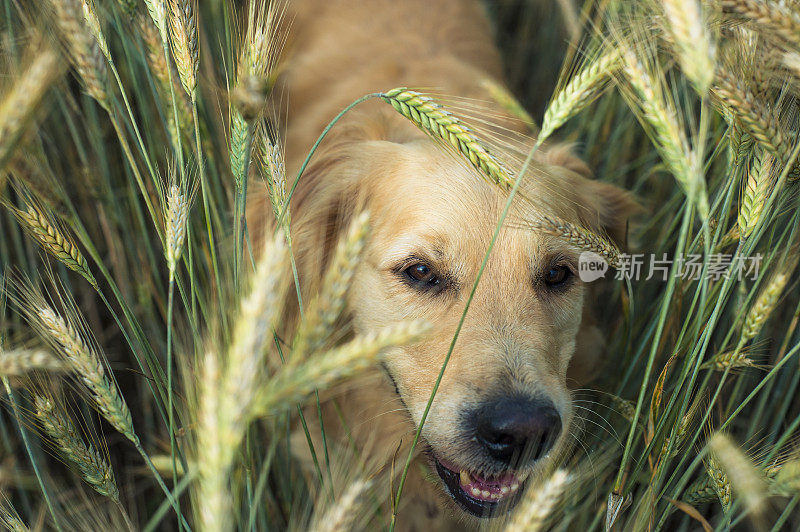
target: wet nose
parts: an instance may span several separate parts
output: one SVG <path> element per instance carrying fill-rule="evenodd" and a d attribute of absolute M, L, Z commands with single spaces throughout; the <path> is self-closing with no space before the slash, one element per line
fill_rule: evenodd
<path fill-rule="evenodd" d="M 509 465 L 519 466 L 524 462 L 536 461 L 542 457 L 552 448 L 560 433 L 562 426 L 560 416 L 550 400 L 523 398 L 506 398 L 487 403 L 478 409 L 477 414 L 476 436 L 478 441 L 492 458 Z"/>

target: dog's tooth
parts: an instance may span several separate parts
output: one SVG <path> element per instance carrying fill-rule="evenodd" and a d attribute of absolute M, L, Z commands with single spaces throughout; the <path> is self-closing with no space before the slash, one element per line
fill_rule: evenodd
<path fill-rule="evenodd" d="M 481 495 L 481 491 L 479 488 L 475 487 L 474 486 L 471 490 L 472 495 L 476 497 L 480 496 Z"/>
<path fill-rule="evenodd" d="M 468 485 L 472 480 L 470 474 L 465 470 L 461 470 L 460 473 L 460 481 L 461 485 Z"/>
<path fill-rule="evenodd" d="M 496 500 L 500 498 L 500 495 L 498 494 L 492 493 L 490 496 L 491 499 Z"/>
<path fill-rule="evenodd" d="M 484 498 L 490 498 L 490 492 L 486 490 L 482 490 L 480 493 L 480 495 Z"/>
<path fill-rule="evenodd" d="M 500 490 L 503 495 L 507 494 L 509 491 L 509 487 L 504 485 L 500 487 Z"/>

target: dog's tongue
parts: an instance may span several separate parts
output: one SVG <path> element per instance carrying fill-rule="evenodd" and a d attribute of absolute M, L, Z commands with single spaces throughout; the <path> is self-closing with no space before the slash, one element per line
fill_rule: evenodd
<path fill-rule="evenodd" d="M 460 469 L 459 474 L 460 488 L 473 498 L 484 501 L 496 502 L 508 495 L 514 494 L 519 488 L 521 483 L 519 478 L 514 473 L 508 472 L 497 476 L 485 477 Z M 453 471 L 459 471 L 455 468 L 450 468 L 449 465 L 444 466 Z"/>

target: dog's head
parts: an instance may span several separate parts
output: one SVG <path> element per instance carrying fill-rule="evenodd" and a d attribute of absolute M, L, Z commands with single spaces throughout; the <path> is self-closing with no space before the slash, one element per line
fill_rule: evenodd
<path fill-rule="evenodd" d="M 448 351 L 453 350 L 422 431 L 426 453 L 447 494 L 465 511 L 476 516 L 487 516 L 514 505 L 528 476 L 546 463 L 564 441 L 572 416 L 571 397 L 567 385 L 567 371 L 581 324 L 586 287 L 577 274 L 579 251 L 557 238 L 525 226 L 542 214 L 554 215 L 618 239 L 624 233 L 625 219 L 632 203 L 623 191 L 580 175 L 581 165 L 564 150 L 556 150 L 536 162 L 496 241 L 462 324 L 462 315 L 507 198 L 499 188 L 481 179 L 476 171 L 426 138 L 407 142 L 367 141 L 330 147 L 301 181 L 294 209 L 295 244 L 302 283 L 316 283 L 340 232 L 360 209 L 369 209 L 372 233 L 349 294 L 349 315 L 356 332 L 380 329 L 409 319 L 425 319 L 433 325 L 433 332 L 418 344 L 389 350 L 382 365 L 416 428 L 420 423 Z"/>

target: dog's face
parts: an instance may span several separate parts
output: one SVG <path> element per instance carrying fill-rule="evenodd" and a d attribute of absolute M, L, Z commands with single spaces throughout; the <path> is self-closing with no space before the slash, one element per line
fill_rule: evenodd
<path fill-rule="evenodd" d="M 513 208 L 496 241 L 463 323 L 462 315 L 488 249 L 507 196 L 428 140 L 403 144 L 366 142 L 356 155 L 348 156 L 347 170 L 337 177 L 353 187 L 339 199 L 358 196 L 371 215 L 371 239 L 356 273 L 349 297 L 349 309 L 356 332 L 376 330 L 411 319 L 424 319 L 433 325 L 433 332 L 417 344 L 389 350 L 382 364 L 416 427 L 420 423 L 448 352 L 453 349 L 422 431 L 425 451 L 447 494 L 467 513 L 484 518 L 517 502 L 527 477 L 554 456 L 565 440 L 573 411 L 566 376 L 581 321 L 586 288 L 577 275 L 579 250 L 554 237 L 524 225 L 542 214 L 556 215 L 574 222 L 586 222 L 599 231 L 609 218 L 606 211 L 620 192 L 606 185 L 583 178 L 565 168 L 537 165 L 538 171 L 521 192 L 526 199 Z"/>

